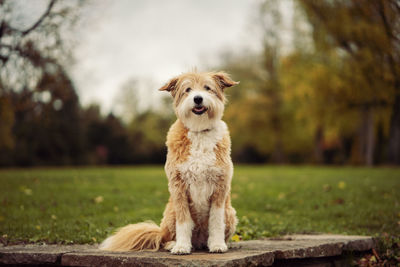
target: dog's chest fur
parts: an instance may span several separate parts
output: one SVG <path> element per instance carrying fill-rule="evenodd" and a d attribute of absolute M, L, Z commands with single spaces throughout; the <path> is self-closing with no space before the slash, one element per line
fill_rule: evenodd
<path fill-rule="evenodd" d="M 209 200 L 215 188 L 216 181 L 221 175 L 223 171 L 222 168 L 216 165 L 216 156 L 215 149 L 217 145 L 222 139 L 227 130 L 226 124 L 224 122 L 220 121 L 214 129 L 203 132 L 188 132 L 187 136 L 191 143 L 188 159 L 179 165 L 179 170 L 183 180 L 187 183 L 190 196 L 196 211 L 201 215 L 206 215 L 210 207 Z"/>

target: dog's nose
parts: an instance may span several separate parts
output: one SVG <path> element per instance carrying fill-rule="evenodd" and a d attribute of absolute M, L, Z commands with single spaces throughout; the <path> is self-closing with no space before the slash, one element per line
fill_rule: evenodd
<path fill-rule="evenodd" d="M 194 102 L 197 104 L 201 104 L 203 100 L 204 99 L 200 96 L 198 95 L 194 97 Z"/>

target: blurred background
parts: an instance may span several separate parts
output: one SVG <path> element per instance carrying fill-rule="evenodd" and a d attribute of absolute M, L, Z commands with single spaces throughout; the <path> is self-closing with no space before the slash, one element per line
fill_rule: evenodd
<path fill-rule="evenodd" d="M 159 164 L 165 161 L 165 138 L 169 127 L 175 119 L 169 94 L 157 91 L 168 79 L 197 67 L 198 70 L 225 70 L 241 85 L 226 90 L 229 99 L 224 118 L 231 131 L 233 160 L 237 163 L 387 165 L 400 165 L 400 2 L 396 0 L 253 0 L 249 1 L 141 0 L 96 1 L 62 0 L 0 0 L 0 166 L 25 166 L 129 164 Z"/>

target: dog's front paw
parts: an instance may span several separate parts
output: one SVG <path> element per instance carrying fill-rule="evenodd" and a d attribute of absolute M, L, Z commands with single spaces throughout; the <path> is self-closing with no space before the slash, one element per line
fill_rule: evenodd
<path fill-rule="evenodd" d="M 191 246 L 189 245 L 183 244 L 179 244 L 177 242 L 171 250 L 171 253 L 174 254 L 179 255 L 190 254 L 191 252 Z"/>
<path fill-rule="evenodd" d="M 164 246 L 164 250 L 165 249 L 169 251 L 171 251 L 174 247 L 176 245 L 176 241 L 171 241 L 167 242 Z"/>
<path fill-rule="evenodd" d="M 209 251 L 212 253 L 222 253 L 227 251 L 228 249 L 227 245 L 224 243 L 218 243 L 214 244 L 210 244 L 209 247 Z"/>

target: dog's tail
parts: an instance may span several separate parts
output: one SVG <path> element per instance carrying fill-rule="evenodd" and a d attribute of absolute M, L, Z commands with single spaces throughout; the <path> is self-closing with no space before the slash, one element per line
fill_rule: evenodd
<path fill-rule="evenodd" d="M 143 223 L 131 224 L 126 226 L 119 229 L 115 234 L 111 236 L 106 239 L 100 244 L 99 249 L 103 250 L 114 251 L 127 251 L 150 250 L 155 251 L 159 250 L 162 244 L 162 239 L 163 235 L 160 227 L 152 222 L 141 222 Z"/>

